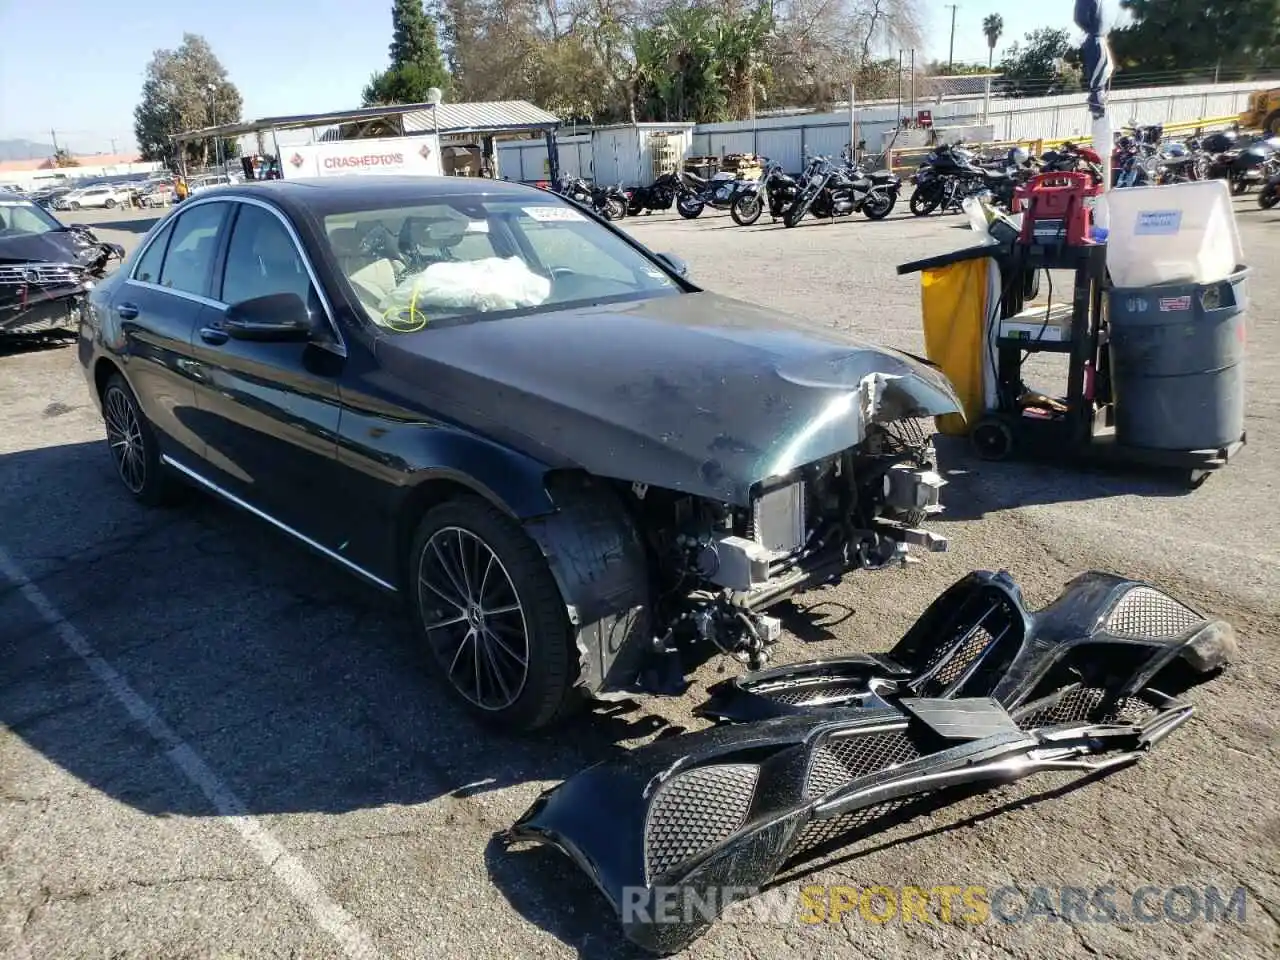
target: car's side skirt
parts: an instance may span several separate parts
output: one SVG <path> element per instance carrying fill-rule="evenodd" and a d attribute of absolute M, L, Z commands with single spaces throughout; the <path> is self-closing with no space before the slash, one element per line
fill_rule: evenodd
<path fill-rule="evenodd" d="M 161 461 L 167 466 L 173 469 L 183 476 L 238 507 L 271 524 L 309 547 L 343 566 L 384 590 L 398 593 L 398 588 L 339 554 L 317 542 L 206 478 L 197 472 L 175 460 L 167 454 L 162 454 Z"/>

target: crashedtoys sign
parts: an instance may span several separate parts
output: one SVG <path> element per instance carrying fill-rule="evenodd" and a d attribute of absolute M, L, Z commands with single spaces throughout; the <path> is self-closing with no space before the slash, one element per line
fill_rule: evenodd
<path fill-rule="evenodd" d="M 438 138 L 432 135 L 396 138 L 377 138 L 320 143 L 283 149 L 282 169 L 285 179 L 363 174 L 372 175 L 442 175 Z"/>

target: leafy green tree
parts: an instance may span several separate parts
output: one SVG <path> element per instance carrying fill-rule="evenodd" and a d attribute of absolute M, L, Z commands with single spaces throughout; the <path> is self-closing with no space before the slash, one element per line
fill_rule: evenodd
<path fill-rule="evenodd" d="M 1065 29 L 1041 28 L 1026 34 L 1023 44 L 1015 43 L 1007 49 L 1000 65 L 1001 77 L 999 81 L 1001 92 L 1011 97 L 1046 96 L 1080 90 L 1080 72 L 1077 64 L 1079 51 L 1072 45 L 1069 32 Z"/>
<path fill-rule="evenodd" d="M 1109 40 L 1118 69 L 1136 72 L 1182 71 L 1221 68 L 1246 71 L 1274 64 L 1280 55 L 1280 0 L 1121 0 L 1120 6 L 1132 16 L 1133 24 L 1111 32 Z"/>
<path fill-rule="evenodd" d="M 430 89 L 434 87 L 444 91 L 449 87 L 449 77 L 438 42 L 436 19 L 428 13 L 421 0 L 394 0 L 392 8 L 393 33 L 390 48 L 390 64 L 387 69 L 373 74 L 363 93 L 363 102 L 365 106 L 404 103 L 418 103 L 427 101 Z"/>
<path fill-rule="evenodd" d="M 713 7 L 673 4 L 667 7 L 657 25 L 638 31 L 634 38 L 638 98 L 637 111 L 644 119 L 710 122 L 747 118 L 755 115 L 757 97 L 770 75 L 764 55 L 774 27 L 772 9 L 766 4 L 736 14 Z"/>
<path fill-rule="evenodd" d="M 178 156 L 171 135 L 185 131 L 241 121 L 242 97 L 205 39 L 201 35 L 186 33 L 178 49 L 157 49 L 146 69 L 141 99 L 134 112 L 134 130 L 143 160 L 172 162 Z M 206 164 L 213 152 L 213 141 L 199 141 L 186 144 L 186 160 Z M 228 157 L 235 154 L 235 141 L 224 141 L 223 154 Z"/>

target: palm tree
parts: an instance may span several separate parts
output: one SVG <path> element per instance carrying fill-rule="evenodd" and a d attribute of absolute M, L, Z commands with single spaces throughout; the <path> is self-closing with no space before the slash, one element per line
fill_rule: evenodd
<path fill-rule="evenodd" d="M 1003 31 L 1003 20 L 999 14 L 988 14 L 983 21 L 982 28 L 989 46 L 989 71 L 992 67 L 995 47 Z"/>

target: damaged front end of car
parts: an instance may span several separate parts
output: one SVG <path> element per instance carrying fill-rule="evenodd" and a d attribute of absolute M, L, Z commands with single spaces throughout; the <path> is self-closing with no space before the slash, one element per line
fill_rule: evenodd
<path fill-rule="evenodd" d="M 838 392 L 824 409 L 768 452 L 737 502 L 650 483 L 593 477 L 559 477 L 549 489 L 560 510 L 525 525 L 542 549 L 564 596 L 577 640 L 582 685 L 594 698 L 621 698 L 640 692 L 683 694 L 691 657 L 720 653 L 760 670 L 781 634 L 781 622 L 767 611 L 798 593 L 839 580 L 849 573 L 899 567 L 914 561 L 908 550 L 945 551 L 948 539 L 924 528 L 924 523 L 943 509 L 931 418 L 959 408 L 946 382 L 877 373 L 864 376 L 854 389 Z"/>
<path fill-rule="evenodd" d="M 627 938 L 656 954 L 675 953 L 704 932 L 730 903 L 765 887 L 781 869 L 939 803 L 943 791 L 972 790 L 1052 769 L 1094 773 L 1134 763 L 1192 716 L 1192 707 L 1173 698 L 1177 688 L 1226 664 L 1237 650 L 1231 626 L 1204 616 L 1149 584 L 1099 572 L 1077 577 L 1048 607 L 1032 612 L 1007 574 L 978 572 L 963 578 L 937 599 L 898 644 L 887 653 L 782 667 L 719 684 L 699 712 L 720 724 L 699 732 L 666 738 L 589 768 L 543 794 L 507 834 L 508 842 L 538 841 L 561 849 L 586 871 L 619 915 Z"/>
<path fill-rule="evenodd" d="M 24 336 L 76 329 L 87 297 L 96 282 L 104 276 L 109 264 L 123 259 L 124 251 L 121 245 L 101 242 L 86 228 L 60 228 L 39 234 L 0 232 L 0 335 Z"/>

